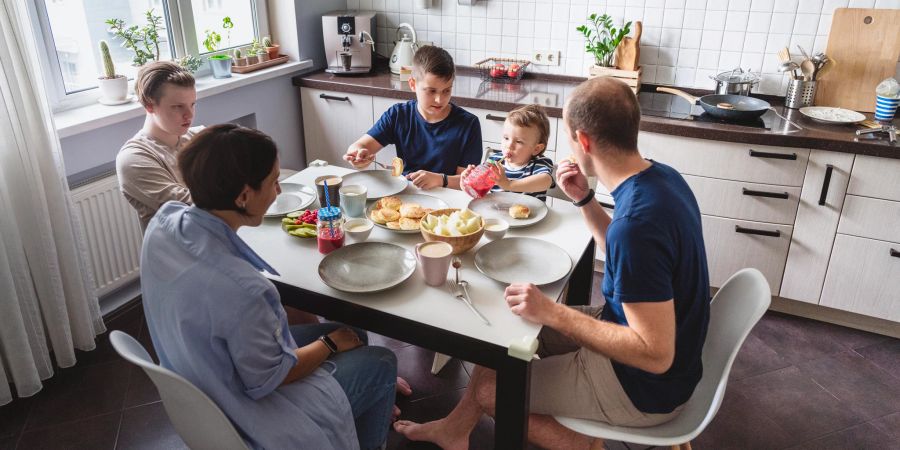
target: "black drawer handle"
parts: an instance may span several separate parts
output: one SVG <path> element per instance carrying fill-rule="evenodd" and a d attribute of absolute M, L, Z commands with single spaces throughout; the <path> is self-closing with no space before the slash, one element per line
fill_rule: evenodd
<path fill-rule="evenodd" d="M 834 168 L 834 166 L 830 164 L 827 164 L 823 184 L 818 203 L 820 205 L 825 205 L 832 175 Z"/>
<path fill-rule="evenodd" d="M 735 225 L 735 232 L 745 234 L 759 235 L 763 236 L 776 237 L 780 237 L 781 233 L 780 230 L 773 230 L 775 231 L 767 230 L 762 230 L 742 227 L 738 225 Z"/>
<path fill-rule="evenodd" d="M 776 192 L 758 191 L 754 190 L 750 190 L 746 188 L 742 188 L 743 195 L 750 196 L 765 197 L 770 198 L 789 199 L 789 193 L 787 192 L 780 193 Z"/>
<path fill-rule="evenodd" d="M 598 201 L 601 207 L 613 210 L 615 209 L 615 205 L 613 204 L 601 201 Z"/>
<path fill-rule="evenodd" d="M 340 97 L 328 95 L 323 93 L 318 96 L 322 99 L 329 100 L 343 101 L 346 102 L 350 102 L 350 101 L 349 97 Z"/>
<path fill-rule="evenodd" d="M 894 250 L 896 249 L 891 248 L 890 251 L 890 256 L 900 258 L 900 251 Z"/>
<path fill-rule="evenodd" d="M 506 118 L 507 117 L 493 115 L 491 114 L 487 114 L 486 117 L 487 120 L 502 122 L 505 122 Z"/>
<path fill-rule="evenodd" d="M 793 160 L 797 160 L 797 154 L 795 153 L 787 154 L 767 152 L 754 151 L 753 149 L 749 149 L 749 154 L 751 157 L 755 157 L 776 159 Z"/>

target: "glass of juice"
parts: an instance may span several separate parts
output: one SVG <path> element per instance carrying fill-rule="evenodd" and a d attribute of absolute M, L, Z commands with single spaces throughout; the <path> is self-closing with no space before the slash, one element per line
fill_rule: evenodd
<path fill-rule="evenodd" d="M 318 213 L 317 236 L 318 249 L 320 253 L 327 254 L 334 250 L 342 247 L 345 240 L 345 236 L 343 226 L 343 219 L 340 208 L 335 206 L 320 208 Z"/>
<path fill-rule="evenodd" d="M 465 179 L 461 180 L 463 190 L 473 198 L 482 198 L 496 185 L 496 177 L 492 169 L 493 163 L 487 162 L 474 168 Z"/>

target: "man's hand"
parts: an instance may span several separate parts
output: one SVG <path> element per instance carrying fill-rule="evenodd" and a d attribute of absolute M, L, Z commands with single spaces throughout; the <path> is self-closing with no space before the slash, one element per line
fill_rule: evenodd
<path fill-rule="evenodd" d="M 421 170 L 408 174 L 407 177 L 416 187 L 425 190 L 443 186 L 443 178 L 441 174 Z"/>
<path fill-rule="evenodd" d="M 507 176 L 505 168 L 497 162 L 494 162 L 489 166 L 495 177 L 497 186 L 506 191 L 508 191 L 510 187 L 510 181 Z"/>
<path fill-rule="evenodd" d="M 507 287 L 505 291 L 505 297 L 508 305 L 511 311 L 527 320 L 544 325 L 549 325 L 552 321 L 554 311 L 557 306 L 555 302 L 545 295 L 533 284 L 513 284 Z"/>
<path fill-rule="evenodd" d="M 334 342 L 337 346 L 339 352 L 351 350 L 362 345 L 362 342 L 357 334 L 351 329 L 347 327 L 342 327 L 328 334 L 328 335 Z"/>
<path fill-rule="evenodd" d="M 557 183 L 565 194 L 574 201 L 579 201 L 585 198 L 588 193 L 589 189 L 587 178 L 581 171 L 578 165 L 566 159 L 558 168 L 557 173 Z"/>
<path fill-rule="evenodd" d="M 363 169 L 370 165 L 374 161 L 375 155 L 374 153 L 363 147 L 350 147 L 347 151 L 343 158 L 345 160 L 351 163 L 353 167 L 359 170 Z"/>

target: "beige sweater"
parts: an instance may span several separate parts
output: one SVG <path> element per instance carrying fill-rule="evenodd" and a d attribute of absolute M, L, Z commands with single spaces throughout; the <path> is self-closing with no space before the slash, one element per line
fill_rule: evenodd
<path fill-rule="evenodd" d="M 187 133 L 180 138 L 175 148 L 170 147 L 141 131 L 123 145 L 116 157 L 116 171 L 121 191 L 127 200 L 138 213 L 142 231 L 146 230 L 147 224 L 163 203 L 174 200 L 189 204 L 192 203 L 190 194 L 183 182 L 177 167 L 177 152 L 197 133 L 204 128 L 199 126 L 190 128 Z"/>

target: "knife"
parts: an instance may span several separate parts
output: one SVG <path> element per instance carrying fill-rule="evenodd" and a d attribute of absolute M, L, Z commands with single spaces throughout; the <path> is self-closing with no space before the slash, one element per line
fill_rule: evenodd
<path fill-rule="evenodd" d="M 458 284 L 457 283 L 456 297 L 464 302 L 468 306 L 470 310 L 474 313 L 487 325 L 491 325 L 487 318 L 481 314 L 473 304 L 470 299 L 467 289 L 468 283 L 464 280 L 460 280 Z"/>

